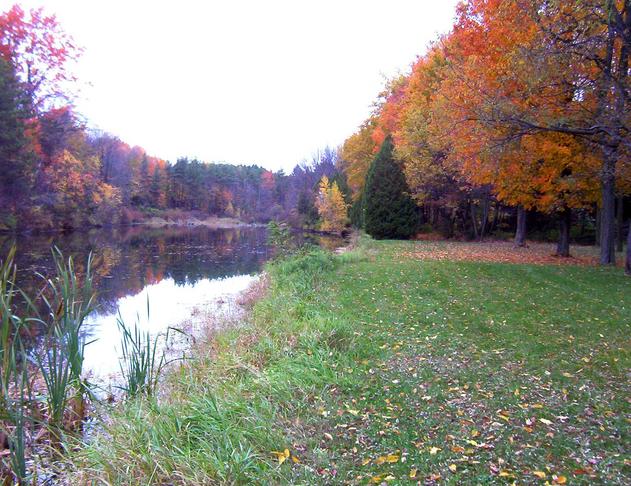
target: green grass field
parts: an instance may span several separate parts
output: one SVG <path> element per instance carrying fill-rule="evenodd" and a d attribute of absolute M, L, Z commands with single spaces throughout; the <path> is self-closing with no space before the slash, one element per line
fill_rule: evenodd
<path fill-rule="evenodd" d="M 250 322 L 196 348 L 196 358 L 168 374 L 160 400 L 139 400 L 117 408 L 105 430 L 74 458 L 80 480 L 99 478 L 111 484 L 204 484 L 208 483 L 265 484 L 514 484 L 631 484 L 630 397 L 631 280 L 619 269 L 591 267 L 416 260 L 406 255 L 423 243 L 362 241 L 355 251 L 335 257 L 320 251 L 270 266 L 271 286 L 267 296 L 255 306 Z"/>

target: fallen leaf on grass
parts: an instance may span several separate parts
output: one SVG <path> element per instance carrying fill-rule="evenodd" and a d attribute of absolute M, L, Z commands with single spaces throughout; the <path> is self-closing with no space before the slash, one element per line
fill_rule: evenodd
<path fill-rule="evenodd" d="M 272 452 L 276 457 L 279 463 L 279 465 L 281 465 L 290 457 L 290 453 L 288 449 L 285 449 L 285 450 L 281 452 L 277 451 L 272 451 Z"/>
<path fill-rule="evenodd" d="M 417 469 L 415 468 L 414 468 L 410 470 L 409 477 L 412 479 L 416 478 L 417 473 Z"/>
<path fill-rule="evenodd" d="M 452 464 L 448 466 L 449 470 L 454 473 L 457 471 L 457 468 L 456 464 Z"/>
<path fill-rule="evenodd" d="M 387 455 L 378 457 L 375 461 L 376 464 L 380 465 L 384 463 L 395 463 L 399 461 L 400 457 L 398 454 L 389 454 Z"/>
<path fill-rule="evenodd" d="M 531 473 L 540 479 L 545 479 L 546 477 L 546 473 L 542 471 L 534 471 Z"/>

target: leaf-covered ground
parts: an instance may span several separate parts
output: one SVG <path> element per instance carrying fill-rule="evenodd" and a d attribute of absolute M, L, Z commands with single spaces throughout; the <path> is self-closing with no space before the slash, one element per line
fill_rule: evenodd
<path fill-rule="evenodd" d="M 597 265 L 599 260 L 599 248 L 592 246 L 571 246 L 571 256 L 567 258 L 556 256 L 556 245 L 550 243 L 530 242 L 525 247 L 517 248 L 512 242 L 503 241 L 461 242 L 454 241 L 436 240 L 434 241 L 427 241 L 407 246 L 402 253 L 403 257 L 422 260 L 443 261 L 461 261 L 507 263 L 531 264 L 540 265 Z M 624 267 L 624 256 L 620 251 L 616 256 L 618 266 Z"/>
<path fill-rule="evenodd" d="M 323 482 L 372 483 L 418 481 L 422 483 L 485 483 L 492 482 L 592 484 L 597 483 L 628 484 L 631 479 L 629 430 L 630 420 L 629 351 L 631 324 L 631 282 L 616 271 L 593 268 L 418 261 L 406 257 L 427 243 L 377 243 L 371 259 L 342 267 L 330 285 L 321 289 L 324 298 L 321 305 L 339 318 L 353 321 L 362 346 L 368 346 L 354 366 L 337 370 L 339 375 L 352 376 L 351 385 L 337 386 L 332 382 L 316 410 L 320 418 L 294 430 L 294 449 L 304 449 L 305 464 L 312 466 Z M 309 469 L 294 466 L 296 478 L 307 478 Z M 479 252 L 479 244 L 471 244 L 469 250 Z M 467 244 L 458 244 L 460 252 Z"/>
<path fill-rule="evenodd" d="M 199 348 L 197 359 L 174 373 L 164 398 L 155 402 L 132 404 L 113 416 L 105 432 L 76 461 L 82 480 L 98 478 L 110 484 L 204 484 L 209 483 L 312 484 L 631 484 L 630 440 L 631 412 L 630 391 L 631 280 L 618 269 L 592 267 L 419 260 L 415 256 L 427 242 L 363 242 L 357 252 L 334 257 L 317 253 L 272 266 L 270 294 L 256 305 L 250 325 L 219 337 L 207 351 Z"/>

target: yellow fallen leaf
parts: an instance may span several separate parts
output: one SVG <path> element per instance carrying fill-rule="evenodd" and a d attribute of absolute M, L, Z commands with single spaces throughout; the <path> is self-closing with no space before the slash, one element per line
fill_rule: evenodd
<path fill-rule="evenodd" d="M 410 470 L 409 477 L 413 479 L 416 478 L 417 473 L 417 469 L 415 468 L 414 468 Z"/>
<path fill-rule="evenodd" d="M 449 470 L 454 473 L 457 471 L 457 466 L 454 464 L 452 464 L 448 466 Z"/>
<path fill-rule="evenodd" d="M 431 447 L 429 452 L 430 452 L 431 455 L 436 455 L 441 449 L 437 447 L 433 446 L 435 447 Z"/>
<path fill-rule="evenodd" d="M 542 471 L 533 471 L 532 474 L 541 479 L 545 479 L 546 477 L 546 473 Z"/>
<path fill-rule="evenodd" d="M 400 456 L 396 454 L 390 454 L 386 456 L 385 457 L 385 461 L 389 463 L 395 463 L 399 461 Z"/>
<path fill-rule="evenodd" d="M 500 478 L 501 477 L 506 477 L 511 478 L 515 475 L 507 471 L 503 470 L 499 473 Z"/>
<path fill-rule="evenodd" d="M 292 454 L 291 459 L 295 464 L 299 464 L 300 462 L 299 458 L 295 456 L 294 457 Z"/>
<path fill-rule="evenodd" d="M 477 429 L 473 429 L 471 433 L 471 437 L 474 438 L 480 435 L 480 433 Z"/>
<path fill-rule="evenodd" d="M 290 453 L 288 449 L 286 449 L 282 452 L 276 451 L 271 452 L 276 456 L 279 463 L 279 465 L 281 465 L 290 457 Z"/>
<path fill-rule="evenodd" d="M 566 484 L 567 480 L 566 476 L 560 475 L 555 478 L 554 479 L 554 483 L 557 484 Z"/>
<path fill-rule="evenodd" d="M 371 459 L 369 458 L 367 458 L 362 461 L 362 466 L 364 466 L 371 462 Z"/>
<path fill-rule="evenodd" d="M 538 420 L 546 425 L 552 425 L 552 421 L 551 421 L 547 419 L 541 418 Z"/>

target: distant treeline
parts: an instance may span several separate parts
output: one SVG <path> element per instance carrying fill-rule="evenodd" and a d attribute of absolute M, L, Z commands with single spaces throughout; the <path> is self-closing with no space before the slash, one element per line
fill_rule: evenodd
<path fill-rule="evenodd" d="M 41 9 L 25 12 L 17 5 L 0 16 L 0 230 L 75 228 L 85 226 L 125 223 L 159 214 L 161 210 L 173 209 L 200 212 L 199 216 L 207 215 L 236 217 L 246 221 L 284 220 L 298 226 L 315 226 L 318 216 L 315 203 L 320 179 L 325 176 L 335 181 L 348 199 L 348 191 L 337 170 L 337 151 L 328 148 L 315 155 L 311 161 L 300 163 L 289 175 L 281 171 L 274 173 L 256 165 L 234 165 L 223 163 L 204 163 L 195 159 L 182 158 L 172 163 L 149 155 L 143 148 L 131 146 L 112 135 L 90 130 L 72 107 L 74 80 L 67 66 L 81 54 L 71 38 L 64 33 L 54 17 L 47 16 Z"/>

